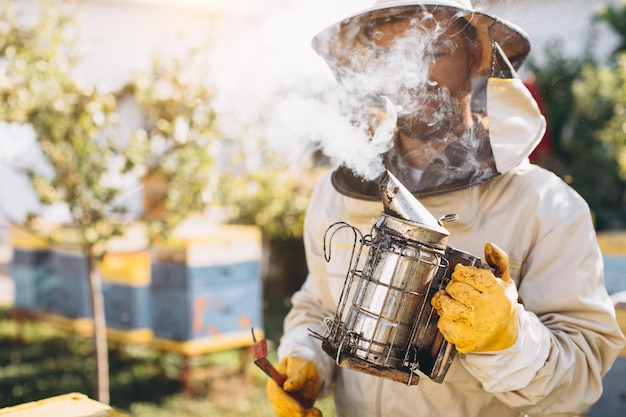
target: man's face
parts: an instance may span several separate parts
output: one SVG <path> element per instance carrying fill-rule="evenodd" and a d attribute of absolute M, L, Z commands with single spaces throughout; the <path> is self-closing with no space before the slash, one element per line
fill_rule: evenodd
<path fill-rule="evenodd" d="M 366 73 L 376 74 L 388 77 L 378 94 L 388 96 L 393 103 L 402 107 L 398 121 L 399 130 L 409 136 L 426 138 L 443 134 L 448 131 L 461 131 L 469 127 L 471 120 L 470 102 L 471 80 L 477 69 L 480 57 L 480 50 L 467 37 L 464 20 L 452 19 L 450 15 L 425 13 L 417 13 L 410 16 L 381 20 L 369 29 L 368 37 L 371 41 L 369 49 L 370 56 L 366 63 Z M 373 65 L 378 67 L 372 72 Z"/>

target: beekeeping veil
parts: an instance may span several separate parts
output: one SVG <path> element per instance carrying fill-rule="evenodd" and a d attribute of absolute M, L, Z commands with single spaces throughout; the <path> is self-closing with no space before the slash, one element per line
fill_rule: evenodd
<path fill-rule="evenodd" d="M 539 142 L 545 130 L 545 121 L 532 97 L 516 74 L 530 51 L 530 43 L 526 34 L 514 25 L 474 9 L 469 0 L 412 1 L 378 0 L 374 6 L 349 17 L 323 30 L 313 40 L 313 47 L 327 62 L 338 81 L 343 108 L 356 123 L 365 126 L 371 138 L 377 139 L 376 130 L 381 120 L 394 120 L 395 129 L 389 145 L 380 156 L 383 166 L 391 172 L 416 196 L 423 197 L 461 189 L 486 182 L 509 170 L 527 157 Z M 467 37 L 479 50 L 476 68 L 469 84 L 467 101 L 471 106 L 471 127 L 460 133 L 440 135 L 436 139 L 443 142 L 426 165 L 417 170 L 398 140 L 404 117 L 425 118 L 422 123 L 427 126 L 446 126 L 459 105 L 431 80 L 430 66 L 437 57 L 433 49 L 439 34 L 441 16 L 447 16 L 467 33 Z M 377 180 L 363 175 L 353 166 L 344 163 L 333 172 L 333 185 L 343 194 L 363 199 L 379 199 Z M 409 30 L 397 31 L 398 40 L 380 47 L 375 38 L 381 34 L 375 29 L 381 24 L 395 19 L 409 20 Z M 425 111 L 418 97 L 437 94 L 435 110 Z"/>

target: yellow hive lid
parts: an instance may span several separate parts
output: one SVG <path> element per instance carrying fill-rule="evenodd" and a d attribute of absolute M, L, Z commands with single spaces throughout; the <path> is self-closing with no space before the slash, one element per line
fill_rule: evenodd
<path fill-rule="evenodd" d="M 99 270 L 102 276 L 103 280 L 124 284 L 137 285 L 147 285 L 150 281 L 150 269 L 151 257 L 149 251 L 139 251 L 135 252 L 113 253 L 107 253 L 99 266 Z"/>
<path fill-rule="evenodd" d="M 27 249 L 48 249 L 51 245 L 47 238 L 54 230 L 59 225 L 55 224 L 47 224 L 40 222 L 34 222 L 29 230 L 21 226 L 12 225 L 10 231 L 10 243 L 14 248 Z"/>
<path fill-rule="evenodd" d="M 198 228 L 194 230 L 188 229 L 183 233 L 176 233 L 173 238 L 166 241 L 156 242 L 151 249 L 153 259 L 162 262 L 185 263 L 189 265 L 202 265 L 237 262 L 260 259 L 262 248 L 262 237 L 261 230 L 257 226 L 239 225 L 214 225 L 210 227 Z"/>

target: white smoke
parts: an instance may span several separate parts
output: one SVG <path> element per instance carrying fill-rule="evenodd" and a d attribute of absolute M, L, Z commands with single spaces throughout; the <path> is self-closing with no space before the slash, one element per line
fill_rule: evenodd
<path fill-rule="evenodd" d="M 353 35 L 358 38 L 346 56 L 339 57 L 337 67 L 331 58 L 328 63 L 339 82 L 335 96 L 326 95 L 325 99 L 303 99 L 293 94 L 277 108 L 273 120 L 273 137 L 293 142 L 299 140 L 325 153 L 335 165 L 345 165 L 359 176 L 367 180 L 373 180 L 384 171 L 383 155 L 393 147 L 398 113 L 406 118 L 419 120 L 425 125 L 435 128 L 443 123 L 450 113 L 452 105 L 436 84 L 429 80 L 429 67 L 433 58 L 433 45 L 442 27 L 432 22 L 431 16 L 427 13 L 425 19 L 414 19 L 410 27 L 402 36 L 373 45 L 364 45 L 362 33 L 356 31 Z M 337 42 L 336 32 L 329 31 L 324 33 L 328 38 L 319 38 L 321 45 L 331 45 Z M 428 100 L 437 100 L 440 108 L 428 110 Z M 374 31 L 366 36 L 371 39 L 380 38 L 381 34 Z"/>
<path fill-rule="evenodd" d="M 349 68 L 333 68 L 311 49 L 311 40 L 321 30 L 355 12 L 371 6 L 370 0 L 342 4 L 346 12 L 325 13 L 330 9 L 312 5 L 308 2 L 295 1 L 280 13 L 246 26 L 247 30 L 231 37 L 227 43 L 215 43 L 220 47 L 222 60 L 214 60 L 213 67 L 219 69 L 217 83 L 219 87 L 218 107 L 223 131 L 232 138 L 242 134 L 242 126 L 254 125 L 256 129 L 245 129 L 246 141 L 268 140 L 270 146 L 284 157 L 284 166 L 297 166 L 315 150 L 321 150 L 335 166 L 344 165 L 366 180 L 375 179 L 384 169 L 382 157 L 393 145 L 398 114 L 406 120 L 418 120 L 425 125 L 437 127 L 448 119 L 454 105 L 428 77 L 428 70 L 433 58 L 432 46 L 442 28 L 432 19 L 420 19 L 401 37 L 381 47 L 368 47 L 351 51 Z M 439 108 L 427 110 L 429 100 L 439 102 Z"/>
<path fill-rule="evenodd" d="M 270 126 L 270 136 L 281 142 L 287 155 L 297 155 L 318 149 L 328 156 L 334 165 L 344 165 L 358 173 L 366 180 L 373 180 L 384 170 L 382 155 L 392 147 L 397 117 L 397 108 L 386 97 L 386 115 L 373 130 L 347 116 L 343 115 L 333 106 L 312 98 L 308 99 L 293 95 L 277 105 L 275 116 Z M 302 143 L 308 147 L 302 148 Z"/>

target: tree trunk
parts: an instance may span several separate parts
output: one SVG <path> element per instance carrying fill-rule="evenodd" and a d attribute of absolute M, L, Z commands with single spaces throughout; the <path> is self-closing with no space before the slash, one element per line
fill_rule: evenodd
<path fill-rule="evenodd" d="M 110 400 L 109 385 L 109 372 L 108 349 L 106 327 L 106 321 L 104 307 L 104 302 L 101 276 L 94 259 L 94 255 L 92 250 L 87 250 L 86 253 L 91 293 L 93 312 L 95 353 L 96 357 L 96 369 L 95 390 L 96 400 L 104 404 L 109 404 Z"/>

